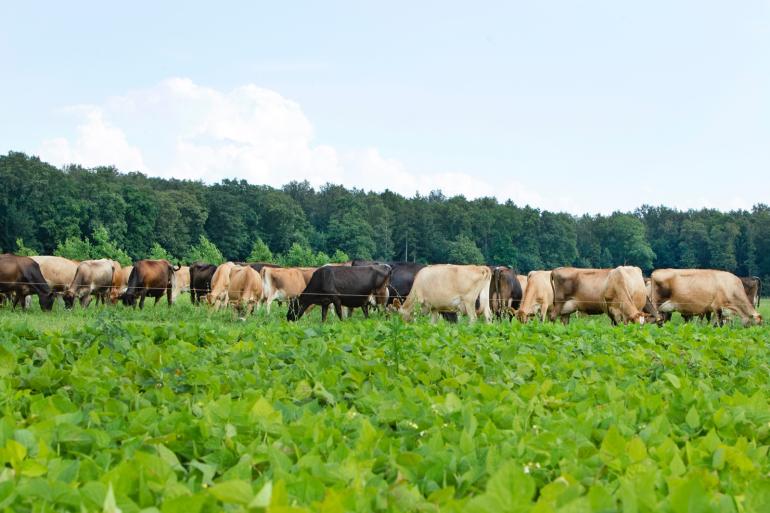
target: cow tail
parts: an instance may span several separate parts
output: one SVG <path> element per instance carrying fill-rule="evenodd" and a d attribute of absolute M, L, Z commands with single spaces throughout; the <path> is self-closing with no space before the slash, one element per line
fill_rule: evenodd
<path fill-rule="evenodd" d="M 171 289 L 172 293 L 172 298 L 173 296 L 173 292 L 176 288 L 176 276 L 174 266 L 169 263 L 168 265 L 169 273 L 169 280 L 168 287 Z"/>
<path fill-rule="evenodd" d="M 761 280 L 758 276 L 757 279 L 758 284 L 757 291 L 757 309 L 760 305 L 762 293 L 762 282 Z"/>
<path fill-rule="evenodd" d="M 268 266 L 263 267 L 260 273 L 262 278 L 262 298 L 269 298 L 272 292 L 273 287 L 271 274 Z"/>
<path fill-rule="evenodd" d="M 488 276 L 484 281 L 483 287 L 478 296 L 479 300 L 480 306 L 481 311 L 484 312 L 485 317 L 488 321 L 490 317 L 490 312 L 489 291 L 493 276 L 493 271 L 486 267 L 486 272 L 490 274 Z"/>

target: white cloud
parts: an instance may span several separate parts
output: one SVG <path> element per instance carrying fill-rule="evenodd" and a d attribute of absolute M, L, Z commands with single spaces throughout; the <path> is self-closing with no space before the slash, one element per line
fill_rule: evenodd
<path fill-rule="evenodd" d="M 59 164 L 77 163 L 89 167 L 107 164 L 126 170 L 145 170 L 145 165 L 140 150 L 129 144 L 123 131 L 105 121 L 102 109 L 90 106 L 75 107 L 69 110 L 77 113 L 82 119 L 76 130 L 76 136 L 72 142 L 66 138 L 60 137 L 44 141 L 40 149 L 40 154 L 43 159 Z"/>
<path fill-rule="evenodd" d="M 221 91 L 196 84 L 188 79 L 171 77 L 152 87 L 110 98 L 102 105 L 82 106 L 66 110 L 75 116 L 77 124 L 71 137 L 59 137 L 43 141 L 39 151 L 42 158 L 56 164 L 80 163 L 86 166 L 113 165 L 124 171 L 138 170 L 156 176 L 196 179 L 211 183 L 226 178 L 242 178 L 251 182 L 279 186 L 293 180 L 307 180 L 315 186 L 328 182 L 375 191 L 387 189 L 409 196 L 417 192 L 424 194 L 440 189 L 448 196 L 461 194 L 469 198 L 493 196 L 503 201 L 511 199 L 518 204 L 528 204 L 562 209 L 572 207 L 565 199 L 543 197 L 513 179 L 493 184 L 467 173 L 456 171 L 426 172 L 410 169 L 400 160 L 385 157 L 374 147 L 340 152 L 331 146 L 314 143 L 314 128 L 298 104 L 273 91 L 249 84 L 229 91 Z"/>

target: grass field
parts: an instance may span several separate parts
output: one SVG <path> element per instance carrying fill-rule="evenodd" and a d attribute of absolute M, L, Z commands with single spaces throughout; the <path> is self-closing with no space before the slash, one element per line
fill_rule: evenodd
<path fill-rule="evenodd" d="M 430 324 L 425 318 L 411 324 L 383 317 L 320 324 L 318 311 L 297 323 L 286 323 L 283 308 L 240 321 L 230 312 L 211 313 L 192 307 L 186 298 L 169 310 L 164 304 L 134 311 L 122 307 L 23 312 L 0 309 L 0 509 L 7 511 L 155 511 L 193 513 L 200 511 L 293 511 L 634 512 L 770 511 L 770 327 L 716 327 L 675 322 L 663 327 L 611 327 L 605 317 L 576 319 L 568 326 L 533 323 Z"/>

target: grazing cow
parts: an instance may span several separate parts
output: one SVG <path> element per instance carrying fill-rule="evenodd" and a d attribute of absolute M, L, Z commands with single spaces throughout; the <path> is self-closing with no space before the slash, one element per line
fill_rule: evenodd
<path fill-rule="evenodd" d="M 227 262 L 218 266 L 212 277 L 211 284 L 211 290 L 207 297 L 208 304 L 213 306 L 215 311 L 228 305 L 228 290 L 230 279 L 230 273 L 232 269 L 241 267 L 232 262 Z"/>
<path fill-rule="evenodd" d="M 187 266 L 181 266 L 174 271 L 175 275 L 175 286 L 172 292 L 173 297 L 175 302 L 178 296 L 183 292 L 190 292 L 190 268 Z"/>
<path fill-rule="evenodd" d="M 741 277 L 740 279 L 749 300 L 755 307 L 759 307 L 761 298 L 762 288 L 762 283 L 759 277 L 754 276 L 752 277 Z"/>
<path fill-rule="evenodd" d="M 517 278 L 516 273 L 510 268 L 503 266 L 492 267 L 492 278 L 490 283 L 489 298 L 490 306 L 492 311 L 499 320 L 506 313 L 511 320 L 513 316 L 513 311 L 518 310 L 522 297 L 522 288 L 520 283 Z"/>
<path fill-rule="evenodd" d="M 388 305 L 392 304 L 394 308 L 398 309 L 408 296 L 412 288 L 417 273 L 427 265 L 425 264 L 410 262 L 388 262 L 392 269 L 389 288 Z M 440 313 L 443 318 L 450 322 L 457 322 L 457 313 L 453 311 L 444 311 Z"/>
<path fill-rule="evenodd" d="M 467 314 L 471 322 L 475 322 L 477 315 L 475 305 L 478 298 L 480 305 L 480 309 L 488 323 L 491 319 L 491 314 L 489 304 L 489 288 L 492 276 L 492 271 L 488 266 L 440 264 L 426 266 L 417 273 L 411 291 L 399 311 L 406 322 L 411 319 L 415 308 L 422 310 L 427 308 L 431 313 L 434 323 L 439 312 L 447 311 Z"/>
<path fill-rule="evenodd" d="M 165 293 L 169 308 L 173 303 L 173 291 L 175 284 L 175 275 L 173 266 L 166 260 L 161 260 L 140 260 L 135 262 L 129 277 L 127 289 L 123 296 L 123 303 L 127 306 L 135 306 L 137 295 L 139 298 L 138 307 L 142 309 L 147 296 L 155 298 L 155 306 Z"/>
<path fill-rule="evenodd" d="M 553 308 L 553 289 L 551 281 L 551 271 L 537 270 L 529 273 L 527 277 L 527 283 L 520 307 L 517 313 L 517 317 L 521 322 L 525 323 L 538 312 L 543 322 L 545 322 L 549 310 Z"/>
<path fill-rule="evenodd" d="M 55 256 L 32 256 L 31 259 L 37 262 L 44 277 L 52 292 L 56 295 L 63 295 L 73 280 L 77 271 L 78 266 L 78 262 L 63 257 Z"/>
<path fill-rule="evenodd" d="M 718 324 L 722 325 L 725 312 L 734 312 L 740 316 L 745 326 L 751 323 L 761 324 L 762 319 L 747 296 L 741 280 L 736 276 L 726 271 L 695 269 L 659 269 L 652 272 L 652 303 L 661 313 L 668 314 L 677 310 L 684 316 L 705 316 L 712 313 L 716 314 Z"/>
<path fill-rule="evenodd" d="M 230 272 L 230 279 L 227 294 L 229 303 L 235 308 L 239 315 L 242 315 L 245 303 L 246 315 L 249 315 L 259 303 L 262 297 L 262 279 L 259 273 L 250 266 L 233 266 Z"/>
<path fill-rule="evenodd" d="M 644 311 L 649 302 L 641 269 L 633 266 L 620 266 L 608 272 L 604 292 L 605 310 L 614 326 L 620 323 L 626 324 L 630 322 L 644 324 L 646 319 Z"/>
<path fill-rule="evenodd" d="M 46 281 L 37 262 L 28 257 L 9 254 L 2 254 L 0 258 L 0 292 L 4 296 L 13 299 L 13 308 L 21 302 L 22 308 L 26 307 L 26 296 L 37 293 L 41 309 L 45 311 L 51 310 L 54 302 L 54 295 Z"/>
<path fill-rule="evenodd" d="M 116 304 L 118 300 L 121 300 L 127 289 L 130 275 L 133 269 L 133 266 L 120 267 L 120 271 L 113 274 L 113 285 L 110 294 L 110 300 L 112 304 Z"/>
<path fill-rule="evenodd" d="M 570 316 L 575 311 L 591 315 L 603 314 L 605 310 L 605 302 L 603 296 L 606 282 L 610 269 L 585 269 L 570 267 L 561 267 L 551 271 L 551 279 L 554 297 L 552 310 L 550 314 L 551 321 L 555 321 L 559 316 L 564 324 L 568 324 Z"/>
<path fill-rule="evenodd" d="M 81 306 L 85 308 L 90 304 L 92 296 L 96 296 L 97 304 L 101 301 L 105 305 L 113 288 L 113 275 L 120 272 L 120 264 L 110 259 L 99 259 L 97 260 L 86 260 L 79 263 L 75 276 L 64 295 L 65 308 L 73 308 L 75 299 L 79 300 Z"/>
<path fill-rule="evenodd" d="M 362 266 L 322 266 L 315 271 L 304 290 L 293 303 L 287 314 L 287 320 L 292 321 L 299 319 L 311 305 L 321 305 L 322 311 L 322 321 L 326 321 L 329 305 L 333 304 L 336 313 L 341 321 L 343 317 L 342 306 L 350 309 L 359 307 L 363 309 L 364 316 L 368 318 L 368 311 L 371 295 L 380 298 L 378 303 L 383 304 L 387 301 L 388 290 L 391 268 L 388 264 Z"/>
<path fill-rule="evenodd" d="M 211 283 L 213 275 L 217 269 L 217 265 L 199 262 L 195 262 L 190 267 L 190 274 L 191 300 L 193 304 L 199 304 L 202 298 L 207 296 L 211 289 Z"/>
<path fill-rule="evenodd" d="M 261 270 L 261 274 L 263 281 L 263 297 L 268 313 L 270 312 L 271 302 L 276 301 L 290 300 L 297 297 L 302 293 L 312 276 L 312 271 L 308 272 L 308 268 L 277 268 L 265 267 Z"/>

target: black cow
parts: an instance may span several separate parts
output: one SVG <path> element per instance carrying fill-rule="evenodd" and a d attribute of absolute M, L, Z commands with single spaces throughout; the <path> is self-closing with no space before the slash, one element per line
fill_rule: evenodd
<path fill-rule="evenodd" d="M 0 258 L 0 293 L 13 298 L 13 308 L 20 304 L 26 309 L 26 296 L 33 294 L 38 294 L 41 309 L 45 311 L 51 310 L 54 302 L 54 295 L 43 276 L 38 263 L 26 256 L 18 256 L 11 254 L 2 254 Z"/>
<path fill-rule="evenodd" d="M 311 305 L 320 304 L 322 309 L 322 321 L 326 321 L 329 305 L 333 304 L 336 313 L 341 320 L 343 319 L 342 307 L 353 308 L 361 307 L 365 317 L 368 317 L 369 300 L 372 295 L 381 297 L 386 296 L 392 268 L 388 265 L 373 265 L 371 266 L 322 266 L 315 271 L 305 289 L 289 309 L 287 320 L 294 321 L 300 318 Z"/>
<path fill-rule="evenodd" d="M 191 299 L 193 304 L 199 304 L 202 298 L 205 298 L 211 289 L 211 282 L 213 275 L 217 268 L 217 265 L 199 262 L 195 262 L 190 267 L 190 287 Z"/>
<path fill-rule="evenodd" d="M 250 263 L 246 264 L 251 267 L 258 273 L 265 267 L 276 268 L 281 267 L 283 267 L 277 264 L 265 262 L 253 262 L 255 263 Z"/>

